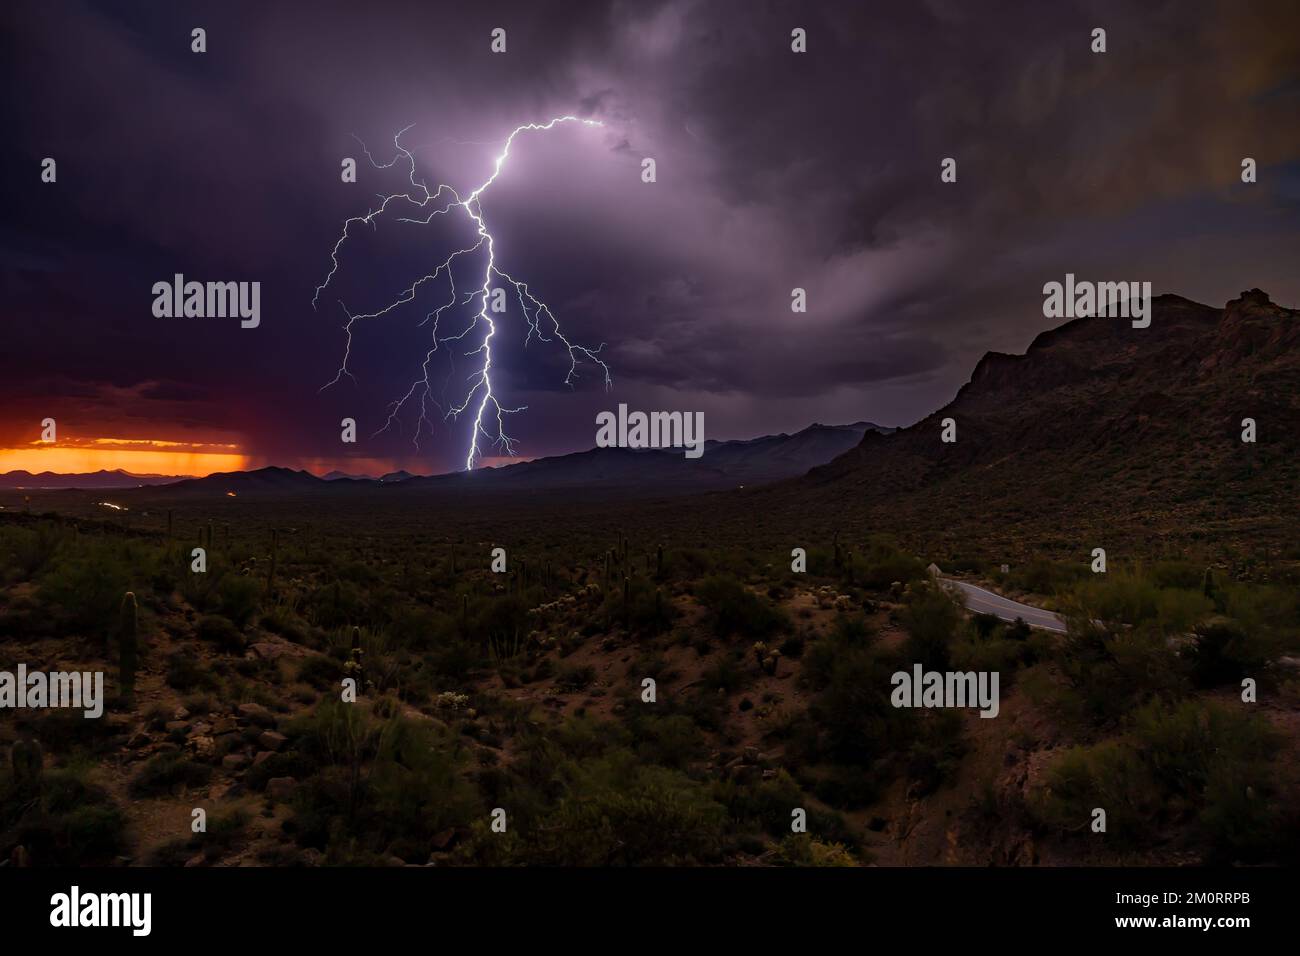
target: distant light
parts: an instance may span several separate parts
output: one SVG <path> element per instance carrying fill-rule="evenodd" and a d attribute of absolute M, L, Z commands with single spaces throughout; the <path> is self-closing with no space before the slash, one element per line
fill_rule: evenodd
<path fill-rule="evenodd" d="M 98 502 L 99 505 L 116 510 L 123 511 L 130 510 L 123 506 L 105 501 L 103 502 Z"/>
<path fill-rule="evenodd" d="M 232 491 L 227 491 L 226 494 L 227 497 L 232 497 L 232 498 L 237 496 L 236 492 Z"/>

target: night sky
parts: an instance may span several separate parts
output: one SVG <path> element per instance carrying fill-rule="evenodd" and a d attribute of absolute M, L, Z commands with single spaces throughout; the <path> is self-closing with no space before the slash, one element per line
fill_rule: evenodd
<path fill-rule="evenodd" d="M 380 310 L 473 234 L 466 219 L 352 228 L 331 287 L 311 306 L 344 221 L 408 186 L 402 168 L 372 169 L 354 134 L 382 164 L 393 158 L 395 132 L 415 154 L 417 178 L 467 191 L 485 180 L 508 132 L 569 113 L 604 122 L 520 136 L 482 205 L 500 264 L 549 304 L 571 341 L 604 346 L 615 389 L 589 364 L 570 390 L 565 351 L 532 340 L 513 299 L 495 335 L 493 384 L 505 406 L 529 406 L 506 422 L 526 458 L 592 447 L 595 412 L 625 402 L 634 409 L 704 411 L 707 438 L 741 437 L 858 420 L 905 426 L 950 399 L 985 350 L 1020 351 L 1054 321 L 1042 317 L 1042 284 L 1071 272 L 1084 279 L 1137 280 L 1217 306 L 1251 286 L 1294 308 L 1300 297 L 1300 8 L 1294 3 L 785 3 L 621 2 L 77 3 L 5 3 L 0 68 L 5 93 L 0 284 L 0 471 L 25 466 L 44 417 L 55 417 L 64 447 L 106 438 L 180 445 L 97 445 L 238 453 L 243 464 L 371 471 L 400 467 L 431 474 L 463 462 L 469 420 L 445 423 L 413 448 L 412 420 L 370 439 L 419 372 L 430 330 L 419 325 L 446 287 L 355 328 L 351 379 L 321 392 L 340 366 L 345 314 Z M 154 317 L 151 287 L 177 273 L 201 281 L 261 281 L 261 327 L 245 331 L 236 319 Z M 442 348 L 433 369 L 438 401 L 452 398 L 477 359 Z M 338 422 L 356 417 L 362 441 L 341 445 Z M 359 182 L 340 181 L 342 158 L 359 159 Z M 1240 183 L 1241 159 L 1258 160 L 1258 183 Z M 792 28 L 808 30 L 808 53 L 790 52 Z M 1089 52 L 1093 27 L 1106 28 L 1108 53 Z M 957 158 L 958 182 L 940 182 L 942 158 Z M 808 290 L 807 314 L 790 312 L 794 286 Z M 191 53 L 191 28 L 207 29 L 207 53 Z M 492 28 L 507 29 L 507 53 L 489 51 Z M 57 159 L 58 182 L 41 183 L 41 159 Z M 656 159 L 657 183 L 641 182 L 641 160 Z"/>

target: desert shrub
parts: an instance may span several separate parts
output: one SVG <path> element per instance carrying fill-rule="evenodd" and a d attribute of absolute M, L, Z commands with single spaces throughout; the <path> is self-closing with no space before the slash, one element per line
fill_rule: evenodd
<path fill-rule="evenodd" d="M 1238 621 L 1215 614 L 1195 627 L 1196 640 L 1190 651 L 1193 681 L 1200 687 L 1214 687 L 1229 683 L 1238 683 L 1243 677 L 1261 674 L 1280 650 L 1279 643 L 1262 632 L 1249 633 Z"/>
<path fill-rule="evenodd" d="M 29 791 L 19 791 L 6 765 L 0 772 L 0 846 L 22 845 L 27 849 L 34 864 L 44 866 L 106 865 L 125 849 L 125 817 L 106 791 L 90 782 L 83 766 L 44 771 L 39 792 L 34 799 Z"/>
<path fill-rule="evenodd" d="M 923 560 L 900 549 L 895 542 L 885 536 L 874 536 L 868 541 L 864 555 L 854 555 L 852 570 L 854 581 L 874 590 L 885 590 L 895 581 L 905 584 L 914 581 L 921 581 L 927 579 L 926 564 Z"/>
<path fill-rule="evenodd" d="M 1188 685 L 1187 666 L 1159 632 L 1130 630 L 1119 633 L 1073 617 L 1069 620 L 1067 637 L 1051 653 L 1064 683 L 1049 688 L 1041 688 L 1036 694 L 1064 720 L 1093 727 L 1111 726 L 1151 700 L 1173 701 L 1185 693 Z"/>
<path fill-rule="evenodd" d="M 640 765 L 630 753 L 620 752 L 578 765 L 567 783 L 565 794 L 537 832 L 536 840 L 526 850 L 525 859 L 533 864 L 571 866 L 634 865 L 666 865 L 678 863 L 716 862 L 727 820 L 724 808 L 710 797 L 706 788 L 680 773 L 666 768 Z"/>
<path fill-rule="evenodd" d="M 788 834 L 777 846 L 771 858 L 772 864 L 780 866 L 816 867 L 852 867 L 860 865 L 858 860 L 848 848 L 839 843 L 827 843 L 814 838 L 808 834 Z"/>
<path fill-rule="evenodd" d="M 1060 564 L 1041 557 L 1036 557 L 1020 568 L 1013 568 L 1005 577 L 1006 583 L 1028 592 L 1046 595 L 1053 595 L 1067 589 L 1078 576 L 1082 569 L 1076 566 Z"/>
<path fill-rule="evenodd" d="M 1025 640 L 1007 636 L 1007 630 L 995 617 L 989 624 L 986 614 L 973 619 L 967 627 L 962 630 L 950 646 L 949 657 L 952 668 L 961 671 L 986 671 L 999 673 L 1001 687 L 1005 690 L 1011 683 L 1016 669 L 1022 661 L 1032 659 L 1032 651 Z"/>
<path fill-rule="evenodd" d="M 927 669 L 944 670 L 948 668 L 949 647 L 960 621 L 959 611 L 949 596 L 939 588 L 927 586 L 913 589 L 900 619 L 908 634 L 903 651 L 909 660 L 921 664 Z"/>
<path fill-rule="evenodd" d="M 928 710 L 920 713 L 916 722 L 917 732 L 907 752 L 907 774 L 913 785 L 913 793 L 918 796 L 928 795 L 955 776 L 965 752 L 961 731 L 963 718 L 954 710 Z"/>
<path fill-rule="evenodd" d="M 262 585 L 249 576 L 231 573 L 223 576 L 218 587 L 219 605 L 222 614 L 231 621 L 236 628 L 242 631 L 251 621 L 258 609 Z"/>
<path fill-rule="evenodd" d="M 1154 563 L 1147 574 L 1154 584 L 1161 589 L 1201 590 L 1204 578 L 1204 569 L 1186 561 L 1167 560 Z"/>
<path fill-rule="evenodd" d="M 343 675 L 343 665 L 337 660 L 325 655 L 313 655 L 304 658 L 298 666 L 297 679 L 306 683 L 319 690 L 334 687 L 338 687 Z"/>
<path fill-rule="evenodd" d="M 692 762 L 702 757 L 706 750 L 706 741 L 699 727 L 687 715 L 675 714 L 668 716 L 651 717 L 628 722 L 636 742 L 636 751 L 639 758 L 646 762 L 681 770 L 685 769 Z"/>
<path fill-rule="evenodd" d="M 561 667 L 555 679 L 555 686 L 564 692 L 575 693 L 588 689 L 595 680 L 596 676 L 595 668 L 590 665 L 566 665 Z"/>
<path fill-rule="evenodd" d="M 15 575 L 19 581 L 30 581 L 35 579 L 53 562 L 65 535 L 56 524 L 42 521 L 34 527 L 7 527 L 0 530 L 0 560 L 5 562 L 0 568 Z"/>
<path fill-rule="evenodd" d="M 1295 649 L 1300 635 L 1300 588 L 1294 586 L 1289 588 L 1273 585 L 1254 585 L 1233 583 L 1223 589 L 1222 600 L 1224 613 L 1238 621 L 1250 633 L 1273 638 L 1283 645 Z"/>
<path fill-rule="evenodd" d="M 836 762 L 869 765 L 894 749 L 905 749 L 912 738 L 914 719 L 913 711 L 893 707 L 890 701 L 893 668 L 866 649 L 834 645 L 838 650 L 830 659 L 823 689 L 812 700 L 808 709 L 810 735 L 804 736 L 800 746 L 813 761 L 823 758 Z M 818 650 L 823 640 L 812 646 Z"/>
<path fill-rule="evenodd" d="M 765 833 L 774 837 L 782 837 L 790 833 L 791 813 L 794 808 L 803 807 L 807 810 L 809 832 L 816 833 L 821 838 L 853 844 L 857 842 L 840 815 L 809 807 L 801 789 L 785 770 L 778 770 L 775 777 L 750 784 L 743 784 L 731 779 L 716 783 L 713 788 L 714 797 L 726 807 L 734 826 Z"/>
<path fill-rule="evenodd" d="M 744 587 L 737 579 L 729 575 L 714 575 L 703 579 L 695 586 L 695 595 L 707 610 L 713 632 L 722 638 L 737 634 L 756 640 L 760 640 L 788 627 L 788 621 L 785 615 L 763 598 Z"/>
<path fill-rule="evenodd" d="M 156 848 L 146 861 L 149 866 L 183 866 L 200 853 L 206 863 L 212 863 L 228 853 L 245 833 L 251 817 L 246 810 L 237 808 L 227 813 L 215 814 L 208 819 L 206 832 L 170 841 Z"/>
<path fill-rule="evenodd" d="M 232 621 L 221 615 L 205 615 L 198 621 L 197 634 L 200 640 L 213 644 L 222 650 L 231 653 L 243 652 L 245 641 L 244 636 Z"/>
<path fill-rule="evenodd" d="M 1192 837 L 1203 846 L 1210 861 L 1266 862 L 1273 858 L 1280 817 L 1271 762 L 1279 751 L 1280 740 L 1264 718 L 1218 705 L 1186 700 L 1176 705 L 1148 704 L 1134 716 L 1132 731 L 1125 737 L 1066 752 L 1048 772 L 1047 788 L 1034 802 L 1041 819 L 1063 830 L 1083 831 L 1090 820 L 1093 806 L 1107 809 L 1108 834 L 1125 845 L 1140 845 L 1157 841 L 1166 825 L 1190 824 Z"/>
<path fill-rule="evenodd" d="M 115 632 L 118 622 L 120 606 L 124 593 L 130 589 L 131 573 L 115 549 L 105 544 L 83 540 L 81 549 L 74 551 L 62 550 L 40 579 L 39 597 L 44 604 L 53 606 L 58 617 L 67 621 L 73 626 L 103 637 Z"/>
<path fill-rule="evenodd" d="M 162 796 L 170 793 L 179 786 L 195 787 L 205 784 L 211 775 L 211 767 L 193 762 L 178 753 L 162 753 L 153 757 L 142 766 L 130 783 L 129 792 L 135 798 Z"/>
<path fill-rule="evenodd" d="M 824 688 L 829 684 L 838 659 L 848 653 L 869 649 L 878 635 L 862 615 L 838 615 L 828 635 L 807 645 L 802 658 L 801 681 L 806 685 L 816 689 Z"/>
<path fill-rule="evenodd" d="M 1152 823 L 1160 807 L 1160 793 L 1147 768 L 1133 748 L 1118 740 L 1109 740 L 1094 746 L 1071 748 L 1058 757 L 1048 772 L 1045 788 L 1034 795 L 1030 805 L 1039 821 L 1062 832 L 1078 834 L 1088 832 L 1093 822 L 1093 810 L 1100 807 L 1106 811 L 1107 839 L 1130 846 L 1140 844 L 1152 835 Z"/>
<path fill-rule="evenodd" d="M 165 679 L 168 685 L 181 692 L 200 691 L 215 691 L 219 689 L 220 684 L 215 675 L 191 654 L 179 650 L 167 657 Z"/>
<path fill-rule="evenodd" d="M 715 691 L 715 696 L 718 689 L 731 693 L 741 688 L 746 681 L 746 673 L 742 664 L 743 654 L 739 651 L 723 651 L 701 672 L 701 679 L 705 688 Z"/>
<path fill-rule="evenodd" d="M 373 844 L 376 848 L 398 844 L 411 849 L 398 855 L 421 863 L 428 859 L 431 837 L 452 825 L 465 825 L 480 812 L 477 796 L 459 771 L 464 754 L 446 732 L 397 716 L 385 725 L 373 765 L 366 782 L 367 786 L 362 805 L 364 813 L 362 827 L 373 834 Z"/>
<path fill-rule="evenodd" d="M 618 584 L 610 588 L 602 603 L 602 614 L 608 626 L 618 623 L 625 623 L 629 631 L 634 634 L 651 635 L 662 633 L 670 628 L 676 616 L 676 611 L 671 600 L 655 582 L 642 576 L 634 576 L 627 580 L 627 599 L 625 607 L 623 585 Z"/>

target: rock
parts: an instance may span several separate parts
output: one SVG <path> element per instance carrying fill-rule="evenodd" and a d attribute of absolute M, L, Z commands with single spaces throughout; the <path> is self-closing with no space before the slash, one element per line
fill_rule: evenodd
<path fill-rule="evenodd" d="M 287 653 L 287 649 L 282 645 L 266 642 L 259 642 L 250 646 L 249 651 L 258 658 L 265 661 L 273 661 L 283 656 Z"/>
<path fill-rule="evenodd" d="M 286 776 L 272 778 L 267 782 L 266 792 L 273 799 L 280 801 L 291 799 L 296 789 L 297 783 L 295 778 Z"/>
<path fill-rule="evenodd" d="M 165 730 L 170 734 L 177 733 L 186 734 L 190 729 L 191 725 L 187 722 L 183 720 L 168 721 L 165 725 Z"/>
<path fill-rule="evenodd" d="M 186 860 L 184 867 L 188 868 L 202 866 L 205 862 L 205 855 L 201 852 Z"/>
<path fill-rule="evenodd" d="M 264 749 L 271 751 L 279 751 L 287 741 L 287 737 L 275 731 L 268 730 L 264 732 L 258 737 L 258 741 Z"/>
<path fill-rule="evenodd" d="M 249 721 L 265 726 L 272 726 L 275 722 L 275 717 L 268 709 L 261 705 L 253 702 L 238 705 L 237 712 L 239 716 Z"/>
<path fill-rule="evenodd" d="M 210 736 L 199 736 L 195 737 L 191 737 L 189 741 L 197 756 L 203 758 L 209 758 L 215 755 L 216 751 L 215 739 Z"/>
<path fill-rule="evenodd" d="M 183 706 L 177 708 L 173 715 L 173 719 L 179 721 L 187 720 L 191 715 L 189 711 Z"/>
<path fill-rule="evenodd" d="M 273 755 L 273 751 L 261 751 L 254 756 L 253 761 L 253 766 L 258 766 Z"/>
<path fill-rule="evenodd" d="M 227 771 L 232 772 L 238 771 L 244 769 L 249 763 L 249 758 L 242 754 L 229 754 L 222 758 L 222 768 Z"/>
<path fill-rule="evenodd" d="M 147 746 L 151 743 L 152 739 L 148 734 L 143 731 L 138 731 L 131 736 L 127 742 L 128 749 L 139 749 Z"/>
<path fill-rule="evenodd" d="M 230 717 L 222 717 L 216 719 L 213 723 L 211 731 L 213 735 L 220 735 L 235 732 L 237 729 L 236 721 Z"/>

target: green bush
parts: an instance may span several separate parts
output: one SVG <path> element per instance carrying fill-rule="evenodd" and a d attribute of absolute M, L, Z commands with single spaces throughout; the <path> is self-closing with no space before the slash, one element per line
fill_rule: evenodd
<path fill-rule="evenodd" d="M 163 753 L 155 756 L 145 763 L 130 782 L 129 789 L 131 796 L 138 798 L 168 795 L 178 786 L 196 787 L 206 784 L 211 774 L 211 767 L 196 763 L 177 753 Z"/>
<path fill-rule="evenodd" d="M 225 574 L 218 587 L 221 613 L 232 622 L 237 629 L 242 631 L 251 622 L 259 607 L 259 596 L 262 590 L 262 585 L 249 576 L 238 574 Z"/>
<path fill-rule="evenodd" d="M 927 670 L 948 670 L 949 646 L 954 636 L 961 618 L 957 607 L 946 593 L 938 587 L 925 586 L 912 590 L 901 617 L 902 623 L 909 635 L 904 645 L 904 653 L 910 661 L 922 664 Z"/>
<path fill-rule="evenodd" d="M 761 640 L 777 632 L 788 628 L 788 618 L 766 600 L 747 589 L 731 575 L 713 575 L 702 580 L 695 586 L 695 596 L 706 609 L 712 629 L 720 637 L 739 635 L 756 640 Z"/>

